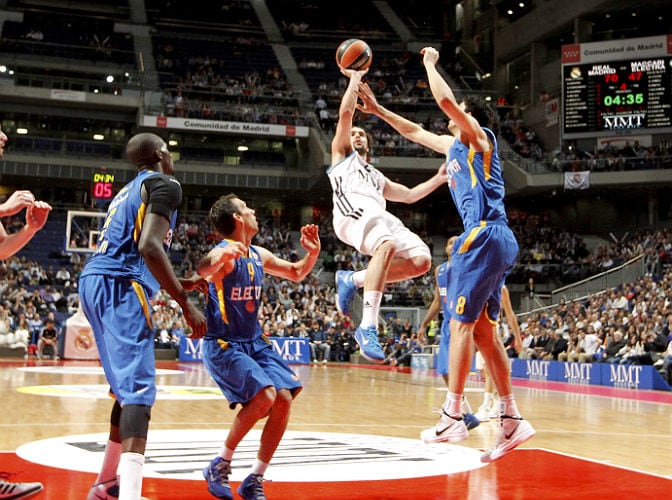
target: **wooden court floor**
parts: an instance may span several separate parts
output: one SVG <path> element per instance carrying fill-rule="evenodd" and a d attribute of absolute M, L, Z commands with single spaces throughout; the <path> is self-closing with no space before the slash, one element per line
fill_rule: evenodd
<path fill-rule="evenodd" d="M 672 393 L 584 388 L 561 384 L 513 380 L 519 408 L 537 430 L 537 436 L 501 460 L 485 467 L 478 462 L 479 451 L 493 444 L 497 431 L 496 421 L 487 422 L 472 430 L 469 439 L 455 445 L 423 445 L 419 439 L 420 431 L 437 423 L 431 408 L 440 406 L 446 394 L 441 380 L 431 371 L 361 365 L 333 364 L 316 366 L 294 365 L 305 386 L 294 404 L 288 432 L 269 470 L 265 487 L 269 500 L 328 499 L 495 499 L 580 498 L 669 498 L 672 482 Z M 46 489 L 32 498 L 56 500 L 84 499 L 97 470 L 108 427 L 110 400 L 105 397 L 106 382 L 96 361 L 39 361 L 4 358 L 0 360 L 0 471 L 14 473 L 13 481 L 41 481 Z M 152 414 L 143 495 L 152 499 L 211 499 L 199 470 L 215 455 L 234 414 L 222 399 L 201 364 L 195 363 L 157 362 L 160 394 Z M 232 484 L 236 487 L 255 455 L 254 436 L 237 451 Z M 468 398 L 475 409 L 482 400 L 482 386 L 474 376 L 468 385 Z"/>

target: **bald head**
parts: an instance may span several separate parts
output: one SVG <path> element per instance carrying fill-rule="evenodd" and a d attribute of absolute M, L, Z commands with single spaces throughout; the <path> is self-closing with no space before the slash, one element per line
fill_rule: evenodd
<path fill-rule="evenodd" d="M 160 166 L 161 171 L 168 174 L 172 174 L 172 161 L 165 142 L 157 135 L 150 133 L 141 133 L 134 136 L 128 141 L 127 148 L 127 156 L 130 162 L 139 170 L 151 167 Z"/>

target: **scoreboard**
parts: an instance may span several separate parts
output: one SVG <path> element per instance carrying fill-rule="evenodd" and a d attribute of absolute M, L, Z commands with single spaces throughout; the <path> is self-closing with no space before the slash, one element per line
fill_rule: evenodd
<path fill-rule="evenodd" d="M 650 44 L 638 43 L 629 47 L 644 47 L 642 57 L 636 57 L 636 50 L 602 51 L 608 53 L 616 53 L 619 58 L 600 60 L 595 57 L 587 57 L 590 61 L 567 62 L 563 52 L 562 79 L 563 86 L 562 113 L 562 139 L 648 133 L 672 133 L 672 54 L 651 55 Z M 591 43 L 572 46 L 575 52 L 592 54 L 584 48 Z"/>
<path fill-rule="evenodd" d="M 113 173 L 109 173 L 105 171 L 93 173 L 92 186 L 91 184 L 92 198 L 95 200 L 108 200 L 112 198 L 114 193 L 113 190 L 113 185 L 115 177 Z"/>

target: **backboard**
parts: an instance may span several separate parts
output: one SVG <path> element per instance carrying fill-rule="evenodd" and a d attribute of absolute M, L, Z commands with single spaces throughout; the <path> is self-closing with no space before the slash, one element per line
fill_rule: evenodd
<path fill-rule="evenodd" d="M 95 251 L 98 241 L 98 237 L 104 224 L 106 213 L 102 212 L 76 211 L 68 211 L 67 215 L 66 236 L 66 252 L 92 253 Z"/>

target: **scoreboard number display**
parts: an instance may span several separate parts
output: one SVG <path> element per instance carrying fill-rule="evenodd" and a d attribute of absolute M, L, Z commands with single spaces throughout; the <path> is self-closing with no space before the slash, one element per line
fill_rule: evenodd
<path fill-rule="evenodd" d="M 99 200 L 108 200 L 112 198 L 114 194 L 113 185 L 115 177 L 114 174 L 105 172 L 97 172 L 93 174 L 92 191 L 92 198 Z"/>
<path fill-rule="evenodd" d="M 562 134 L 565 139 L 581 137 L 590 137 L 637 134 L 642 133 L 667 133 L 672 131 L 672 55 L 666 54 L 658 57 L 638 57 L 601 61 L 569 63 L 563 61 L 562 70 L 563 95 L 562 110 Z"/>

